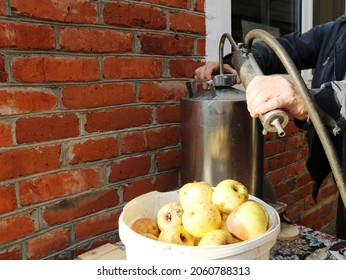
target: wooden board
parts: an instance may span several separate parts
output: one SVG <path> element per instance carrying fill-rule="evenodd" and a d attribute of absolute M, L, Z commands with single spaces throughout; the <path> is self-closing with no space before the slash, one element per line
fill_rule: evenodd
<path fill-rule="evenodd" d="M 82 254 L 77 257 L 78 260 L 125 260 L 126 258 L 125 247 L 122 245 L 106 243 L 106 244 L 91 250 Z"/>

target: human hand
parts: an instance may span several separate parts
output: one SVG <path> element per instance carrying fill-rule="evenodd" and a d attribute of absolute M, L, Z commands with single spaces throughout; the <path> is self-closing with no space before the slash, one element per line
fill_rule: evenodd
<path fill-rule="evenodd" d="M 256 76 L 251 80 L 246 89 L 247 106 L 251 116 L 253 117 L 257 117 L 275 109 L 283 109 L 290 115 L 295 118 L 303 121 L 307 119 L 307 111 L 303 101 L 297 92 L 293 83 L 281 76 Z"/>
<path fill-rule="evenodd" d="M 214 74 L 219 73 L 220 67 L 219 63 L 215 61 L 210 61 L 205 64 L 205 65 L 200 67 L 195 70 L 195 79 L 202 80 L 211 80 L 213 75 Z M 224 64 L 223 72 L 226 74 L 235 74 L 236 76 L 236 82 L 238 85 L 241 81 L 237 74 L 236 70 L 234 69 L 229 65 L 228 64 Z"/>

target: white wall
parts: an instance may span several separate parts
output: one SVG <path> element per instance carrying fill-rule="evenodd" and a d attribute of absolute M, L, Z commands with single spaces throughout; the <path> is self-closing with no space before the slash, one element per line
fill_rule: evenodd
<path fill-rule="evenodd" d="M 218 61 L 219 57 L 219 53 L 218 51 L 219 45 L 219 41 L 223 33 L 231 33 L 231 0 L 206 0 L 206 27 L 207 31 L 206 52 L 206 57 L 207 61 Z M 228 43 L 225 43 L 224 51 L 225 53 L 230 52 L 231 49 Z"/>

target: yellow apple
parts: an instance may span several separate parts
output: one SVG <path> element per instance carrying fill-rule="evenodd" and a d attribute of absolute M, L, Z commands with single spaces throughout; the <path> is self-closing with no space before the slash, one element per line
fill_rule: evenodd
<path fill-rule="evenodd" d="M 243 241 L 252 239 L 257 237 L 263 234 L 267 230 L 269 222 L 269 217 L 265 207 L 258 202 L 252 200 L 248 200 L 242 204 L 234 211 L 228 216 L 227 221 L 227 226 L 230 233 L 235 237 Z"/>
<path fill-rule="evenodd" d="M 236 242 L 235 238 L 227 231 L 229 230 L 220 229 L 216 229 L 207 233 L 200 241 L 198 245 L 199 246 L 214 246 L 231 244 Z"/>
<path fill-rule="evenodd" d="M 248 200 L 248 191 L 246 187 L 242 184 L 235 180 L 227 179 L 220 182 L 214 189 L 212 195 L 212 203 L 218 208 L 221 213 L 229 214 L 236 209 L 244 202 Z"/>
<path fill-rule="evenodd" d="M 182 223 L 184 228 L 192 235 L 197 238 L 202 238 L 206 234 L 212 230 L 220 228 L 221 224 L 221 215 L 219 211 L 216 206 L 207 202 L 203 201 L 201 202 L 192 204 L 185 209 L 182 218 Z"/>
<path fill-rule="evenodd" d="M 210 203 L 211 203 L 211 199 L 213 191 L 213 188 L 206 182 L 201 181 L 203 182 L 193 182 L 183 185 L 179 191 L 179 200 L 181 205 L 184 210 L 190 205 L 200 202 L 204 201 Z"/>
<path fill-rule="evenodd" d="M 228 231 L 227 225 L 227 221 L 228 215 L 229 214 L 221 213 L 222 222 L 221 223 L 220 229 L 223 229 Z"/>
<path fill-rule="evenodd" d="M 131 226 L 131 229 L 136 232 L 140 234 L 147 233 L 151 234 L 157 237 L 159 236 L 160 232 L 158 225 L 156 220 L 148 218 L 139 218 L 141 219 L 137 219 Z"/>
<path fill-rule="evenodd" d="M 183 208 L 182 208 L 180 203 L 178 202 L 168 202 L 160 208 L 157 214 L 157 221 L 159 228 L 161 231 L 166 228 L 172 226 L 178 225 L 182 225 L 182 220 Z"/>
<path fill-rule="evenodd" d="M 158 238 L 158 241 L 169 243 L 173 244 L 190 246 L 194 246 L 194 239 L 191 234 L 190 234 L 185 230 L 183 226 L 179 225 L 175 225 L 177 226 L 172 226 L 167 228 L 162 231 L 161 232 Z"/>
<path fill-rule="evenodd" d="M 158 237 L 150 233 L 142 233 L 140 234 L 150 239 L 154 240 L 158 240 Z"/>

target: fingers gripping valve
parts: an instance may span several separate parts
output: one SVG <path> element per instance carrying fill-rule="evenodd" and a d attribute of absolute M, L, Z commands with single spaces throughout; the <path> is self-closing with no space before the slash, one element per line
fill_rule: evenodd
<path fill-rule="evenodd" d="M 250 51 L 250 47 L 243 47 L 240 49 L 231 36 L 227 32 L 221 37 L 219 48 L 220 70 L 221 77 L 224 77 L 223 70 L 223 47 L 225 39 L 227 38 L 231 44 L 232 48 L 232 64 L 239 76 L 244 87 L 246 88 L 250 82 L 254 77 L 259 75 L 263 75 L 262 72 Z M 277 132 L 280 137 L 285 136 L 285 132 L 283 128 L 287 125 L 289 118 L 285 111 L 277 109 L 260 116 L 259 118 L 263 126 L 263 135 L 267 134 L 267 132 Z M 276 40 L 273 36 L 266 32 L 266 36 L 271 36 L 271 40 Z M 252 41 L 255 38 L 250 38 L 250 46 Z M 218 77 L 218 83 L 220 83 L 219 80 L 225 80 Z"/>

